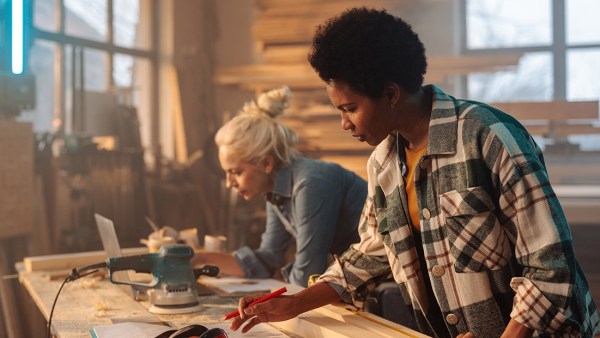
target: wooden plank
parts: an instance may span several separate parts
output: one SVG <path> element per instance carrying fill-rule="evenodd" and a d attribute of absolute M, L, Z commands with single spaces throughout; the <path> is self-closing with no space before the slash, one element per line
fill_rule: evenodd
<path fill-rule="evenodd" d="M 588 124 L 562 124 L 556 125 L 551 127 L 551 131 L 549 131 L 553 136 L 558 137 L 565 137 L 571 135 L 595 135 L 600 134 L 600 121 L 596 121 Z"/>
<path fill-rule="evenodd" d="M 424 338 L 429 336 L 424 335 L 395 323 L 389 322 L 389 326 L 385 326 L 379 323 L 367 320 L 351 313 L 347 316 L 340 316 L 334 311 L 326 311 L 332 306 L 325 306 L 325 307 L 306 312 L 295 318 L 282 322 L 274 322 L 269 324 L 285 331 L 293 332 L 303 337 L 328 338 L 354 338 L 377 337 L 384 337 L 388 338 L 395 337 L 401 338 L 406 337 L 411 337 Z"/>
<path fill-rule="evenodd" d="M 457 56 L 453 55 L 443 56 L 428 56 L 428 67 L 429 71 L 439 72 L 444 71 L 451 73 L 463 73 L 466 69 L 472 72 L 477 71 L 491 71 L 516 66 L 522 56 L 522 53 L 515 53 L 511 54 L 491 55 L 467 55 Z M 302 44 L 300 45 L 277 45 L 266 47 L 263 53 L 264 61 L 269 64 L 286 63 L 306 63 L 308 53 L 311 44 Z"/>
<path fill-rule="evenodd" d="M 549 102 L 514 102 L 490 103 L 489 105 L 497 108 L 513 116 L 519 120 L 558 120 L 581 119 L 599 119 L 599 114 L 598 101 L 553 101 Z"/>
<path fill-rule="evenodd" d="M 167 80 L 170 91 L 170 96 L 173 100 L 172 104 L 173 128 L 175 148 L 175 158 L 180 163 L 186 163 L 188 160 L 188 152 L 184 124 L 184 120 L 181 101 L 181 93 L 179 87 L 178 77 L 177 72 L 174 66 L 167 66 Z"/>
<path fill-rule="evenodd" d="M 59 270 L 69 270 L 75 268 L 80 268 L 92 264 L 100 262 L 107 259 L 106 251 L 89 251 L 91 252 L 70 253 L 53 255 L 25 257 L 23 260 L 26 272 Z M 140 247 L 138 248 L 126 248 L 122 250 L 124 256 L 136 255 L 148 253 L 148 247 Z"/>
<path fill-rule="evenodd" d="M 538 124 L 530 125 L 524 124 L 524 125 L 528 132 L 532 135 L 539 135 L 543 136 L 544 135 L 548 135 L 550 132 L 550 128 L 549 124 L 541 124 L 543 125 Z"/>
<path fill-rule="evenodd" d="M 247 83 L 257 81 L 264 81 L 275 82 L 288 79 L 291 81 L 303 81 L 314 82 L 322 87 L 322 82 L 308 63 L 299 64 L 255 64 L 242 66 L 228 67 L 222 67 L 217 69 L 215 79 L 219 84 L 234 84 Z"/>
<path fill-rule="evenodd" d="M 270 0 L 258 0 L 256 3 L 258 8 L 262 11 L 271 15 L 285 15 L 292 14 L 296 11 L 300 11 L 303 9 L 309 9 L 323 7 L 332 7 L 340 11 L 337 14 L 343 10 L 351 7 L 364 6 L 365 2 L 361 0 L 330 0 L 326 1 L 318 0 L 298 0 L 292 1 Z M 369 6 L 376 7 L 398 3 L 398 0 L 369 0 Z M 424 0 L 404 0 L 403 3 L 413 3 L 418 1 L 422 2 Z"/>
<path fill-rule="evenodd" d="M 274 60 L 283 60 L 283 63 L 270 63 L 218 68 L 214 78 L 217 83 L 226 85 L 232 84 L 255 88 L 273 86 L 281 84 L 286 84 L 292 88 L 323 88 L 324 84 L 306 60 L 307 50 L 303 53 L 303 48 L 296 46 L 294 47 L 286 47 L 282 50 L 278 48 L 268 48 L 266 56 L 268 63 Z M 426 82 L 437 83 L 444 81 L 446 77 L 467 74 L 474 72 L 489 72 L 502 70 L 516 66 L 521 55 L 516 53 L 515 55 L 477 56 L 461 56 L 433 57 L 429 58 L 429 68 L 425 76 Z M 292 61 L 297 58 L 296 62 Z"/>
<path fill-rule="evenodd" d="M 388 337 L 392 338 L 401 335 L 418 338 L 427 338 L 428 336 L 414 330 L 405 327 L 370 313 L 355 311 L 334 305 L 328 305 L 323 307 L 315 309 L 314 311 L 323 315 L 360 328 L 361 328 L 370 332 L 367 336 Z"/>
<path fill-rule="evenodd" d="M 280 1 L 276 4 L 272 3 L 262 4 L 263 3 L 256 4 L 260 11 L 254 31 L 256 39 L 265 45 L 280 43 L 301 42 L 309 42 L 311 39 L 316 26 L 329 18 L 339 14 L 352 7 L 365 6 L 364 1 L 356 0 L 328 1 L 298 0 L 300 1 Z M 386 9 L 392 13 L 400 13 L 408 9 L 416 4 L 422 5 L 423 0 L 404 1 L 400 2 L 392 0 L 374 0 L 369 2 L 369 7 L 382 9 Z M 286 24 L 286 19 L 291 20 Z"/>
<path fill-rule="evenodd" d="M 307 62 L 307 56 L 309 51 L 310 45 L 308 44 L 301 44 L 297 45 L 277 45 L 266 47 L 263 52 L 262 55 L 265 62 L 270 64 L 283 63 L 298 63 Z"/>
<path fill-rule="evenodd" d="M 332 318 L 323 317 L 313 311 L 309 311 L 294 318 L 286 321 L 270 323 L 273 326 L 281 330 L 295 333 L 302 337 L 321 338 L 364 338 L 369 336 L 363 331 Z"/>

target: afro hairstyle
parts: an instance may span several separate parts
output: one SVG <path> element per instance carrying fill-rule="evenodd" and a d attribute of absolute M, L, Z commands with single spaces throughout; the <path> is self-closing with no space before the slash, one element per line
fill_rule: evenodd
<path fill-rule="evenodd" d="M 353 90 L 373 99 L 382 98 L 384 87 L 390 83 L 395 83 L 404 90 L 410 93 L 418 91 L 422 85 L 427 66 L 424 45 L 408 23 L 384 10 L 371 9 L 364 7 L 348 9 L 338 16 L 332 17 L 317 27 L 308 56 L 308 61 L 322 80 L 328 83 L 332 81 L 342 81 Z"/>

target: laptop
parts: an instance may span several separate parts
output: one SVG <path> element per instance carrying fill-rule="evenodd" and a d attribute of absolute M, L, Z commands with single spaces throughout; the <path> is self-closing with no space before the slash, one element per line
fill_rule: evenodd
<path fill-rule="evenodd" d="M 94 215 L 96 223 L 101 239 L 102 244 L 108 258 L 122 257 L 122 253 L 115 229 L 113 221 L 99 214 L 95 213 Z M 122 282 L 131 282 L 130 274 L 134 272 L 128 270 L 126 271 L 117 271 L 113 273 L 113 279 Z M 122 285 L 123 289 L 126 289 L 130 290 L 131 288 L 125 285 Z"/>
<path fill-rule="evenodd" d="M 118 257 L 122 256 L 121 250 L 115 230 L 113 221 L 99 214 L 95 213 L 94 215 L 96 222 L 97 227 L 100 235 L 103 247 L 109 258 Z"/>

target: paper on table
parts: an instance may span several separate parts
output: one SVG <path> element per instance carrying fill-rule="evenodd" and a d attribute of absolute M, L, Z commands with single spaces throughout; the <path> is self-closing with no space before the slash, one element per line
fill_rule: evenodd
<path fill-rule="evenodd" d="M 237 331 L 233 331 L 229 329 L 230 322 L 219 322 L 221 323 L 203 324 L 208 328 L 214 328 L 218 327 L 226 331 L 229 338 L 246 338 L 255 337 L 278 338 L 289 338 L 289 336 L 284 334 L 275 328 L 270 325 L 262 323 L 255 326 L 247 333 L 241 333 L 241 329 Z"/>
<path fill-rule="evenodd" d="M 94 326 L 90 332 L 91 336 L 95 338 L 131 337 L 155 337 L 164 332 L 172 329 L 171 327 L 155 324 L 131 322 L 123 322 L 123 323 L 103 325 Z"/>
<path fill-rule="evenodd" d="M 214 288 L 222 292 L 234 294 L 237 293 L 263 292 L 270 292 L 271 290 L 280 288 L 286 285 L 285 283 L 274 279 L 252 279 L 232 277 L 224 277 L 220 278 L 203 276 L 198 281 L 199 283 L 209 287 Z"/>
<path fill-rule="evenodd" d="M 94 326 L 90 332 L 93 338 L 105 338 L 128 337 L 153 338 L 166 331 L 174 329 L 167 326 L 152 324 L 132 322 L 126 322 L 122 323 Z M 226 331 L 229 338 L 249 338 L 256 337 L 279 338 L 286 338 L 289 337 L 268 324 L 258 324 L 248 332 L 242 335 L 241 331 L 233 331 L 229 329 L 230 323 L 224 322 L 219 323 L 202 324 L 210 329 L 215 328 L 220 328 Z"/>

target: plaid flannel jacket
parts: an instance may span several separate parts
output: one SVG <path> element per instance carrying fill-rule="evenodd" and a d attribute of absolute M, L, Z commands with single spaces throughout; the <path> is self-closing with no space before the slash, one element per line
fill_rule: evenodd
<path fill-rule="evenodd" d="M 424 88 L 433 92 L 433 105 L 426 153 L 420 161 L 415 172 L 415 183 L 427 270 L 422 272 L 411 232 L 404 181 L 404 152 L 398 153 L 398 142 L 406 142 L 392 134 L 374 150 L 368 162 L 368 195 L 359 227 L 361 242 L 350 247 L 317 281 L 330 283 L 345 296 L 350 295 L 355 304 L 361 308 L 370 291 L 379 281 L 392 275 L 413 311 L 423 333 L 434 334 L 428 324 L 428 299 L 421 279 L 429 278 L 444 318 L 446 327 L 451 336 L 470 331 L 477 337 L 499 337 L 511 318 L 536 331 L 534 336 L 590 337 L 599 332 L 600 320 L 583 273 L 575 258 L 569 227 L 557 198 L 551 187 L 540 150 L 524 127 L 512 117 L 492 107 L 480 103 L 455 99 L 432 85 Z"/>

